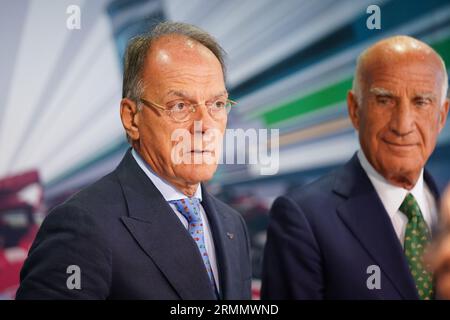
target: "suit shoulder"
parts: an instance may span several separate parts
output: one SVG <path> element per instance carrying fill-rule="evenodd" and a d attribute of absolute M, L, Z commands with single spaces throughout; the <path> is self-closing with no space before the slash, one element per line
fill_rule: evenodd
<path fill-rule="evenodd" d="M 314 181 L 294 189 L 289 192 L 285 196 L 291 199 L 296 202 L 312 201 L 316 201 L 317 198 L 329 195 L 333 192 L 333 187 L 335 183 L 337 174 L 338 174 L 338 168 L 328 173 Z"/>
<path fill-rule="evenodd" d="M 112 172 L 77 192 L 64 202 L 52 210 L 63 211 L 72 208 L 76 208 L 89 214 L 98 215 L 109 213 L 108 208 L 114 208 L 123 205 L 123 197 L 122 190 L 115 172 Z"/>
<path fill-rule="evenodd" d="M 272 216 L 285 217 L 282 219 L 294 220 L 298 219 L 300 213 L 313 225 L 322 221 L 329 221 L 329 219 L 336 211 L 337 207 L 342 200 L 340 196 L 333 191 L 336 180 L 340 172 L 340 167 L 323 176 L 313 182 L 292 190 L 287 194 L 276 199 L 272 207 L 271 212 Z"/>

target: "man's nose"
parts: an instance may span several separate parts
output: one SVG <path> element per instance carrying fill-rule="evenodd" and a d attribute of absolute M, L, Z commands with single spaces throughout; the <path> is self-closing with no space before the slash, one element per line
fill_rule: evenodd
<path fill-rule="evenodd" d="M 203 103 L 198 105 L 197 104 L 195 112 L 193 115 L 193 122 L 197 124 L 192 126 L 194 127 L 193 128 L 194 132 L 199 132 L 204 133 L 209 129 L 214 127 L 214 121 L 210 115 L 207 106 Z"/>
<path fill-rule="evenodd" d="M 390 130 L 394 133 L 399 136 L 405 136 L 411 133 L 414 129 L 414 112 L 412 109 L 413 107 L 410 102 L 406 101 L 400 101 L 391 113 Z"/>

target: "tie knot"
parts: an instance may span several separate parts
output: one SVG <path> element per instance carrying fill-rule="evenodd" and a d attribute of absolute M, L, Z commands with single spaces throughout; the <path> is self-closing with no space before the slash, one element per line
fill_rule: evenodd
<path fill-rule="evenodd" d="M 414 217 L 422 217 L 421 213 L 420 208 L 416 200 L 412 194 L 408 193 L 401 205 L 399 210 L 405 214 L 408 218 L 409 220 Z"/>
<path fill-rule="evenodd" d="M 170 201 L 170 203 L 174 204 L 179 212 L 185 217 L 188 222 L 188 223 L 192 223 L 201 222 L 200 205 L 200 200 L 197 198 L 183 198 L 185 199 L 174 200 Z"/>

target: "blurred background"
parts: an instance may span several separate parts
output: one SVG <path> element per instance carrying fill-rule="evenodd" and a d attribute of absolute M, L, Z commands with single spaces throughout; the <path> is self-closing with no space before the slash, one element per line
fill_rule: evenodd
<path fill-rule="evenodd" d="M 322 0 L 14 0 L 0 0 L 0 299 L 13 299 L 19 280 L 19 272 L 39 225 L 49 210 L 72 194 L 115 168 L 128 147 L 119 118 L 123 53 L 129 37 L 150 29 L 157 21 L 170 20 L 195 24 L 215 36 L 227 52 L 227 84 L 231 98 L 240 102 L 230 114 L 229 128 L 276 128 L 280 130 L 280 166 L 277 175 L 263 176 L 251 165 L 220 165 L 216 176 L 208 185 L 209 190 L 236 208 L 245 217 L 251 234 L 254 281 L 254 297 L 258 299 L 262 252 L 268 220 L 268 210 L 275 197 L 293 188 L 313 180 L 347 161 L 358 148 L 358 142 L 347 116 L 345 97 L 350 88 L 357 55 L 365 48 L 381 38 L 397 34 L 411 35 L 428 43 L 441 54 L 448 67 L 450 63 L 450 3 L 445 0 L 408 1 Z M 428 166 L 441 188 L 450 180 L 450 128 L 447 124 Z M 381 9 L 381 29 L 369 30 L 365 23 L 371 14 L 365 10 L 374 3 Z M 79 12 L 79 21 L 73 18 Z"/>

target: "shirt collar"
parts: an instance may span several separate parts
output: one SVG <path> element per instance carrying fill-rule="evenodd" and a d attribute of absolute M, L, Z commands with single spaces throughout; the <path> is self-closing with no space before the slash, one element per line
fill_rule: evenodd
<path fill-rule="evenodd" d="M 427 212 L 427 208 L 423 176 L 423 168 L 420 174 L 419 178 L 414 187 L 410 190 L 405 189 L 391 184 L 381 175 L 374 169 L 367 159 L 363 151 L 359 150 L 357 154 L 360 163 L 373 185 L 390 218 L 399 211 L 399 209 L 407 194 L 410 193 L 414 196 L 422 212 Z"/>
<path fill-rule="evenodd" d="M 187 198 L 189 197 L 178 190 L 165 180 L 157 175 L 152 169 L 148 163 L 144 160 L 142 158 L 133 148 L 131 152 L 139 166 L 160 192 L 163 196 L 166 201 L 178 200 Z M 199 184 L 197 189 L 194 195 L 194 197 L 202 201 L 202 195 L 201 184 Z"/>

